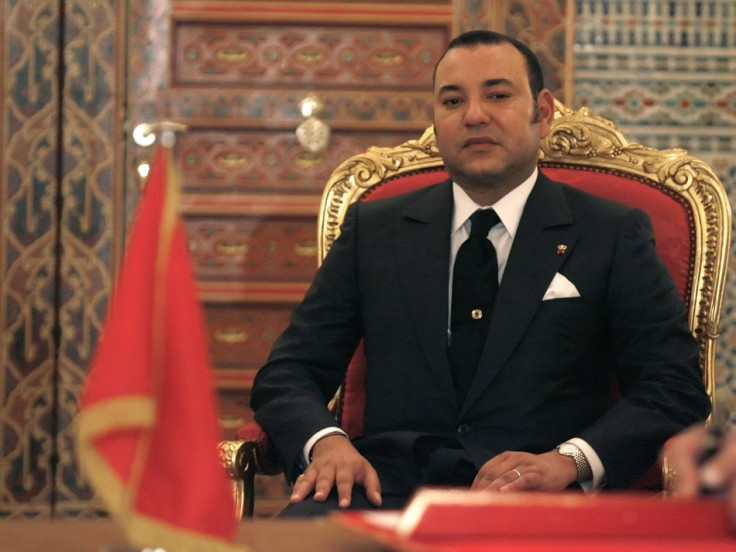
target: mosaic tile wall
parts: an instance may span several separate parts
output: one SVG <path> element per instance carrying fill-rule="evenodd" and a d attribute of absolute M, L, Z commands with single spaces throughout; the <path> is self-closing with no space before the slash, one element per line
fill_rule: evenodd
<path fill-rule="evenodd" d="M 710 164 L 726 187 L 733 207 L 736 196 L 736 0 L 579 0 L 575 2 L 576 15 L 574 53 L 574 107 L 588 106 L 597 114 L 615 121 L 630 139 L 661 149 L 680 146 Z M 722 333 L 717 352 L 716 384 L 717 404 L 731 411 L 731 422 L 736 422 L 736 249 L 732 245 L 728 283 L 726 289 L 722 319 Z"/>

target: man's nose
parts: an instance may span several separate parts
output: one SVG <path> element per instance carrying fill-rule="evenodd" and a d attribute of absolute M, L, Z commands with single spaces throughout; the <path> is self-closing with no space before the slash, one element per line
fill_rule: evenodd
<path fill-rule="evenodd" d="M 491 118 L 489 113 L 481 100 L 467 100 L 467 107 L 465 113 L 465 123 L 470 126 L 480 125 L 489 123 Z"/>

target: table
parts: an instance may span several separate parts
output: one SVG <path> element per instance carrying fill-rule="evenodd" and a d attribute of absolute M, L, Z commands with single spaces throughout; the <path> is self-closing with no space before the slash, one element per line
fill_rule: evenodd
<path fill-rule="evenodd" d="M 137 552 L 134 548 L 127 546 L 122 532 L 113 521 L 105 520 L 33 520 L 13 521 L 0 521 L 0 552 Z M 359 534 L 332 522 L 328 519 L 318 519 L 301 521 L 264 519 L 242 522 L 237 541 L 248 546 L 251 552 L 293 552 L 303 550 L 319 552 L 384 552 L 391 550 L 365 535 Z"/>
<path fill-rule="evenodd" d="M 491 493 L 458 489 L 422 489 L 403 511 L 337 512 L 327 517 L 301 520 L 272 518 L 247 520 L 240 524 L 237 541 L 247 546 L 251 552 L 387 552 L 598 552 L 736 552 L 736 535 L 728 521 L 723 497 L 684 499 L 665 498 L 660 495 L 628 493 L 610 493 L 590 496 L 579 493 Z M 0 524 L 0 552 L 140 552 L 125 545 L 124 535 L 112 520 L 44 520 L 20 521 L 2 520 Z"/>

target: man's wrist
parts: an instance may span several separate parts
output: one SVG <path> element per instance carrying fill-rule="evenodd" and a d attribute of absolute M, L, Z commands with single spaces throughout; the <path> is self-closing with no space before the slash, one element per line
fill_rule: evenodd
<path fill-rule="evenodd" d="M 341 435 L 347 438 L 347 434 L 339 427 L 327 427 L 317 432 L 308 440 L 303 449 L 304 460 L 306 465 L 310 464 L 312 460 L 312 452 L 316 444 L 321 440 L 329 436 Z"/>
<path fill-rule="evenodd" d="M 571 457 L 574 460 L 577 472 L 576 482 L 581 483 L 591 481 L 593 478 L 593 472 L 584 453 L 576 444 L 569 442 L 564 442 L 556 447 L 558 454 Z"/>
<path fill-rule="evenodd" d="M 312 460 L 312 454 L 314 450 L 318 443 L 329 437 L 338 436 L 342 438 L 348 438 L 344 431 L 334 431 L 321 436 L 314 444 L 311 449 L 309 453 L 309 464 Z"/>

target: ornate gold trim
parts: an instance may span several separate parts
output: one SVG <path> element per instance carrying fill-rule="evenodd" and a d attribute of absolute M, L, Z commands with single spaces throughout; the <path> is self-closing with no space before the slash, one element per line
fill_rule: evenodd
<path fill-rule="evenodd" d="M 320 263 L 339 234 L 339 229 L 348 207 L 376 185 L 406 173 L 417 173 L 444 167 L 436 146 L 433 127 L 429 126 L 418 140 L 410 140 L 396 147 L 371 147 L 364 153 L 351 157 L 340 165 L 332 174 L 328 181 L 322 196 L 318 221 L 318 254 Z"/>
<path fill-rule="evenodd" d="M 218 455 L 221 463 L 228 477 L 235 479 L 241 477 L 240 469 L 238 463 L 238 451 L 243 441 L 221 441 L 218 445 Z"/>
<path fill-rule="evenodd" d="M 251 497 L 246 497 L 245 481 L 242 464 L 243 451 L 241 447 L 245 442 L 241 440 L 236 441 L 221 441 L 218 445 L 218 455 L 222 466 L 231 482 L 233 494 L 235 501 L 235 514 L 238 519 L 242 517 L 247 499 Z"/>

